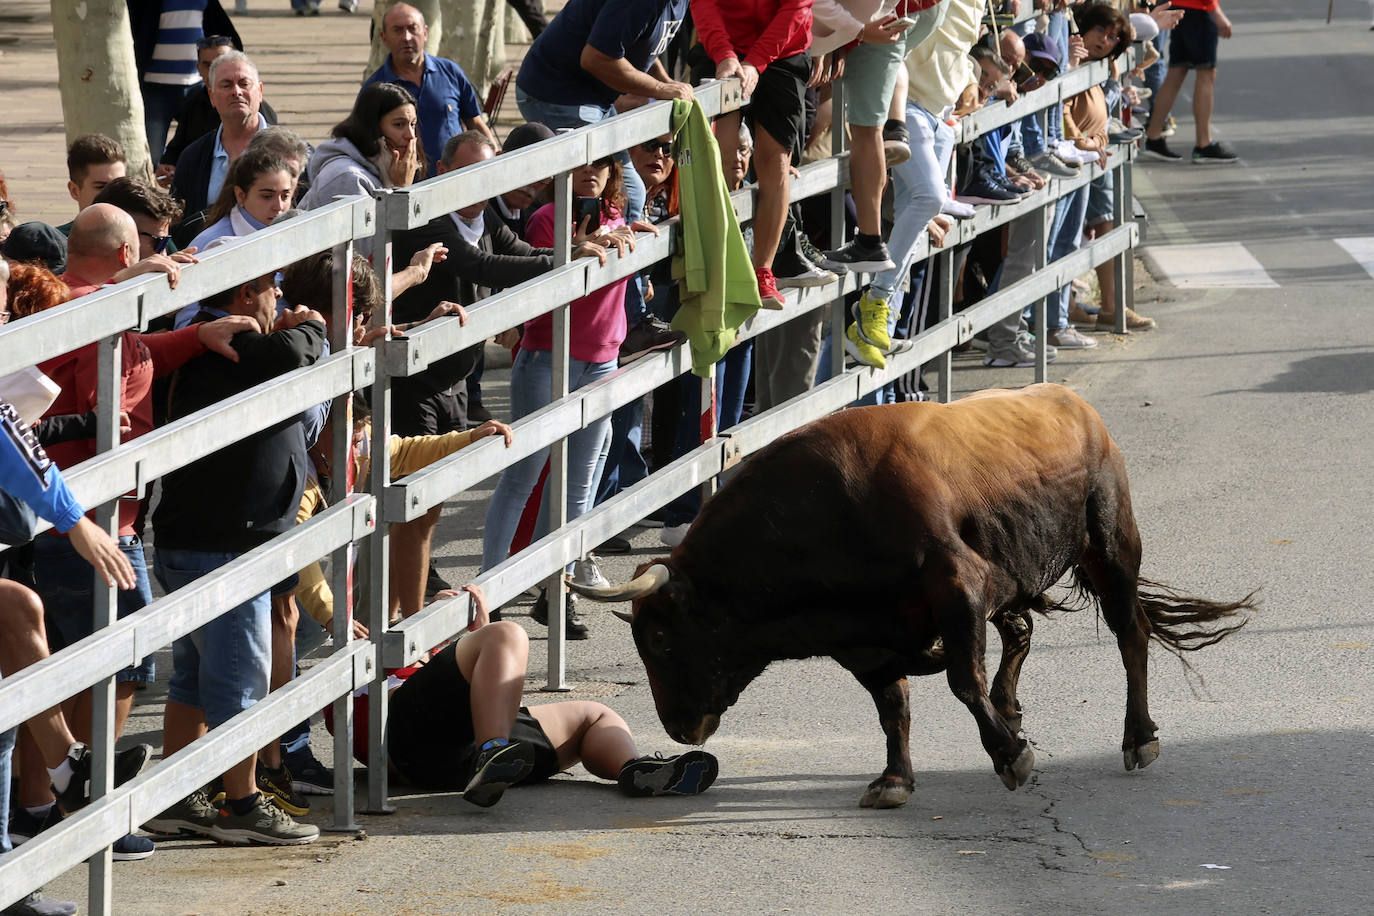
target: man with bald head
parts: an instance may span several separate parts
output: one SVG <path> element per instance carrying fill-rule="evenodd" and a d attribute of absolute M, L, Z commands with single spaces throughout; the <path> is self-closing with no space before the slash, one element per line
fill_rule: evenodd
<path fill-rule="evenodd" d="M 390 52 L 380 68 L 366 80 L 364 86 L 379 82 L 394 83 L 405 88 L 416 98 L 420 137 L 426 160 L 426 175 L 436 174 L 437 161 L 448 139 L 467 130 L 478 131 L 498 146 L 495 136 L 485 122 L 476 90 L 457 62 L 425 53 L 428 30 L 422 12 L 407 4 L 399 3 L 387 10 L 382 19 L 381 40 Z"/>
<path fill-rule="evenodd" d="M 230 51 L 214 59 L 209 68 L 206 83 L 211 104 L 220 117 L 220 126 L 187 146 L 177 161 L 170 191 L 172 197 L 182 201 L 185 217 L 172 234 L 179 247 L 184 247 L 197 232 L 201 215 L 211 207 L 222 189 L 230 164 L 242 154 L 255 135 L 270 124 L 261 112 L 263 87 L 257 68 L 248 56 L 239 51 Z"/>
<path fill-rule="evenodd" d="M 132 216 L 112 204 L 102 203 L 92 205 L 81 211 L 73 222 L 68 245 L 67 271 L 60 277 L 72 291 L 73 297 L 85 295 L 108 283 L 116 283 L 144 273 L 162 272 L 166 274 L 170 286 L 174 288 L 179 280 L 180 265 L 166 254 L 154 254 L 142 261 L 138 257 L 140 248 L 138 229 Z"/>

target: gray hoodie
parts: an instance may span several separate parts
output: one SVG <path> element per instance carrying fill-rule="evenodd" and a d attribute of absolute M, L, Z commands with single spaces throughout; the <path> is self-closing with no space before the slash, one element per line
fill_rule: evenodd
<path fill-rule="evenodd" d="M 377 165 L 365 157 L 351 141 L 343 138 L 332 138 L 317 147 L 308 164 L 307 173 L 311 182 L 310 189 L 297 205 L 302 209 L 308 210 L 324 206 L 339 196 L 370 195 L 374 189 L 389 186 Z M 355 240 L 355 250 L 367 258 L 371 253 L 371 239 Z"/>

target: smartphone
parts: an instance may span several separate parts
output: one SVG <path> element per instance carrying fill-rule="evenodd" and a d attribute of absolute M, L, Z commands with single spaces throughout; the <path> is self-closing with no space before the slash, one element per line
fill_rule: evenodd
<path fill-rule="evenodd" d="M 587 224 L 588 229 L 596 229 L 600 224 L 601 202 L 599 198 L 591 198 L 577 197 L 574 202 L 574 228 L 580 230 L 585 218 L 591 217 Z"/>
<path fill-rule="evenodd" d="M 894 20 L 890 25 L 900 27 L 901 30 L 905 30 L 913 27 L 916 23 L 916 19 L 909 17 L 904 17 Z"/>

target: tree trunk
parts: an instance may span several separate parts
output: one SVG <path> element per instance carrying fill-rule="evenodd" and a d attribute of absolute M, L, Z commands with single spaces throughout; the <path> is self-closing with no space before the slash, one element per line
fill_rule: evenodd
<path fill-rule="evenodd" d="M 144 128 L 144 109 L 138 82 L 131 30 L 125 0 L 51 0 L 53 30 L 58 59 L 59 85 L 67 142 L 88 133 L 102 133 L 117 141 L 126 153 L 128 174 L 151 180 L 150 158 Z"/>
<path fill-rule="evenodd" d="M 373 37 L 367 69 L 363 77 L 363 81 L 381 66 L 389 52 L 381 40 L 383 18 L 388 10 L 402 0 L 375 0 L 373 15 Z M 429 30 L 425 53 L 439 55 L 443 18 L 440 0 L 403 0 L 421 12 Z"/>

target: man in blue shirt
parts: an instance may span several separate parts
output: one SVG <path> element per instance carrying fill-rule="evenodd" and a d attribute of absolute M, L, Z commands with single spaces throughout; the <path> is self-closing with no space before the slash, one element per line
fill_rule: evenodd
<path fill-rule="evenodd" d="M 392 7 L 384 16 L 381 40 L 391 52 L 383 64 L 365 83 L 388 82 L 403 86 L 417 99 L 417 118 L 426 161 L 426 176 L 435 175 L 437 161 L 445 143 L 450 137 L 469 129 L 480 131 L 496 144 L 496 138 L 484 120 L 476 90 L 456 62 L 424 53 L 428 32 L 423 15 L 413 7 L 402 3 Z"/>

